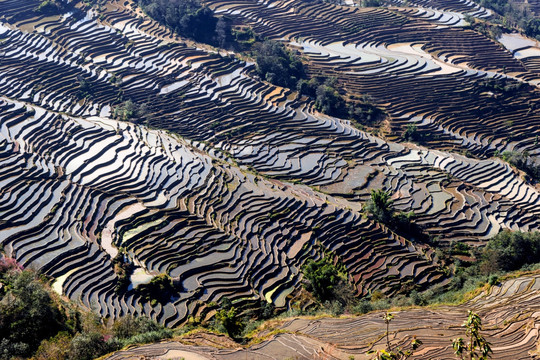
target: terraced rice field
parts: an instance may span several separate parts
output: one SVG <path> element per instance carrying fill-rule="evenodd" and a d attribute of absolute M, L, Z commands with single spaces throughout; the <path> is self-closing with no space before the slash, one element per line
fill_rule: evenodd
<path fill-rule="evenodd" d="M 540 193 L 505 162 L 488 157 L 496 151 L 513 150 L 526 151 L 537 159 L 540 148 L 534 136 L 540 132 L 538 85 L 540 72 L 514 53 L 475 32 L 460 28 L 464 12 L 487 18 L 489 12 L 468 2 L 449 2 L 449 7 L 368 9 L 288 1 L 211 1 L 207 3 L 217 13 L 239 18 L 264 35 L 293 45 L 309 60 L 309 72 L 335 76 L 348 94 L 368 94 L 390 114 L 390 124 L 396 136 L 382 139 L 355 128 L 350 122 L 315 112 L 313 102 L 288 89 L 273 86 L 254 77 L 253 64 L 187 45 L 173 33 L 133 9 L 129 1 L 111 1 L 99 11 L 79 5 L 80 10 L 49 18 L 35 13 L 33 0 L 0 0 L 0 244 L 24 266 L 31 266 L 56 279 L 53 288 L 104 316 L 147 315 L 171 327 L 203 314 L 208 303 L 227 297 L 242 303 L 264 298 L 282 308 L 300 283 L 302 263 L 330 251 L 339 256 L 361 296 L 377 289 L 389 295 L 399 292 L 406 281 L 423 288 L 448 281 L 432 248 L 402 238 L 360 214 L 371 189 L 383 188 L 391 192 L 398 210 L 415 212 L 422 227 L 444 245 L 459 241 L 480 245 L 503 229 L 530 231 L 540 229 Z M 163 272 L 173 277 L 176 293 L 167 303 L 153 305 L 138 296 L 133 287 Z M 441 136 L 432 148 L 416 147 L 394 141 L 403 125 L 410 122 Z M 137 266 L 128 291 L 114 291 L 118 280 L 112 262 L 121 247 Z M 149 116 L 141 123 L 113 121 L 114 108 L 127 99 L 146 107 Z M 523 84 L 514 95 L 490 93 L 481 87 L 485 78 L 507 79 L 510 84 Z M 449 150 L 466 150 L 478 155 L 476 160 Z"/>
<path fill-rule="evenodd" d="M 539 316 L 540 276 L 532 275 L 507 281 L 499 286 L 495 286 L 462 305 L 456 306 L 446 306 L 429 309 L 412 309 L 393 312 L 395 317 L 390 326 L 390 338 L 393 346 L 402 346 L 410 342 L 414 335 L 424 343 L 412 358 L 417 359 L 455 359 L 450 340 L 464 335 L 464 330 L 461 326 L 467 315 L 467 310 L 472 309 L 482 316 L 484 329 L 483 334 L 492 345 L 494 359 L 532 359 L 538 357 L 538 348 L 540 320 Z M 282 332 L 259 344 L 243 349 L 219 348 L 218 344 L 227 345 L 226 341 L 201 334 L 185 338 L 179 342 L 165 342 L 140 347 L 116 353 L 107 358 L 111 360 L 139 358 L 144 357 L 155 359 L 171 359 L 175 356 L 197 359 L 283 359 L 287 358 L 300 359 L 348 359 L 351 355 L 356 359 L 369 359 L 365 352 L 374 349 L 381 349 L 385 347 L 385 326 L 380 311 L 357 317 L 334 319 L 330 318 L 312 319 L 299 318 L 284 321 L 279 327 Z"/>
<path fill-rule="evenodd" d="M 336 77 L 347 94 L 369 95 L 391 115 L 392 132 L 396 134 L 408 123 L 413 123 L 423 131 L 431 133 L 435 140 L 428 146 L 449 149 L 465 149 L 478 155 L 490 155 L 494 152 L 514 149 L 538 154 L 538 145 L 535 141 L 539 121 L 537 108 L 538 102 L 538 85 L 540 77 L 533 52 L 524 56 L 508 51 L 501 45 L 473 31 L 460 27 L 460 12 L 486 18 L 490 14 L 487 10 L 462 2 L 445 2 L 444 6 L 433 0 L 424 5 L 438 10 L 401 8 L 395 9 L 352 8 L 305 2 L 299 0 L 255 3 L 251 1 L 225 2 L 210 0 L 210 4 L 217 12 L 238 18 L 252 25 L 255 31 L 274 39 L 292 43 L 310 60 L 310 73 Z M 511 83 L 522 86 L 522 90 L 514 94 L 493 93 L 482 85 L 487 78 L 504 79 Z"/>

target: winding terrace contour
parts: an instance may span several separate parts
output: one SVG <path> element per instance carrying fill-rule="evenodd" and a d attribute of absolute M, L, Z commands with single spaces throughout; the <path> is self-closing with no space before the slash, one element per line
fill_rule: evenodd
<path fill-rule="evenodd" d="M 217 10 L 251 21 L 250 13 L 273 17 L 273 25 L 262 21 L 257 31 L 271 37 L 288 39 L 308 56 L 310 71 L 334 74 L 348 91 L 367 92 L 391 114 L 394 127 L 410 120 L 439 131 L 447 146 L 430 150 L 387 141 L 356 129 L 350 122 L 316 113 L 312 102 L 287 89 L 272 86 L 253 77 L 251 64 L 188 46 L 165 28 L 135 12 L 127 2 L 109 2 L 99 15 L 94 10 L 51 17 L 35 15 L 31 0 L 0 0 L 0 243 L 10 255 L 54 278 L 54 289 L 105 316 L 145 314 L 169 326 L 181 324 L 191 315 L 201 316 L 208 304 L 226 296 L 243 304 L 263 298 L 283 307 L 300 284 L 302 263 L 330 251 L 340 257 L 360 295 L 376 290 L 395 295 L 406 281 L 423 288 L 449 281 L 439 267 L 435 253 L 428 245 L 414 244 L 361 215 L 361 208 L 371 189 L 384 188 L 392 193 L 398 210 L 414 211 L 429 234 L 448 244 L 458 241 L 481 244 L 504 228 L 526 231 L 540 229 L 539 192 L 508 165 L 487 156 L 495 150 L 520 149 L 538 154 L 532 135 L 539 127 L 538 111 L 521 116 L 538 102 L 535 73 L 490 40 L 452 25 L 440 25 L 440 16 L 400 10 L 341 8 L 324 4 L 299 7 L 294 1 L 263 3 L 249 1 L 208 4 Z M 512 141 L 503 141 L 501 130 L 508 113 L 493 113 L 488 125 L 480 125 L 475 111 L 488 101 L 478 82 L 489 76 L 508 78 L 527 87 L 517 95 L 503 100 L 515 112 Z M 139 297 L 132 287 L 164 272 L 174 279 L 176 292 L 167 303 L 153 305 Z M 145 125 L 112 120 L 113 108 L 126 99 L 147 106 L 150 116 Z M 128 292 L 115 292 L 118 280 L 112 262 L 121 247 L 137 267 Z M 451 48 L 436 60 L 426 56 L 454 36 L 468 41 L 463 49 Z M 393 43 L 417 43 L 434 36 L 429 46 L 392 48 L 388 42 L 397 32 L 383 27 L 397 23 L 403 31 Z M 449 92 L 448 105 L 433 107 L 425 93 Z M 447 151 L 453 145 L 476 152 L 478 160 Z M 475 90 L 479 97 L 457 110 L 462 95 Z M 370 27 L 347 32 L 343 30 L 370 20 Z M 81 96 L 81 83 L 90 84 L 92 96 Z M 331 22 L 308 15 L 318 11 Z M 322 29 L 308 36 L 302 29 Z M 462 61 L 447 61 L 456 52 Z M 473 55 L 481 50 L 490 56 Z M 331 24 L 344 24 L 332 31 Z"/>

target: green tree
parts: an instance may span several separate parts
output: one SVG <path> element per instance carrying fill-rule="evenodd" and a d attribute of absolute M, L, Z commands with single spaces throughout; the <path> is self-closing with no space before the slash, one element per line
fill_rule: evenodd
<path fill-rule="evenodd" d="M 62 315 L 54 303 L 44 284 L 35 273 L 28 270 L 22 271 L 12 271 L 2 276 L 2 281 L 7 290 L 4 296 L 0 295 L 0 338 L 2 342 L 0 346 L 0 358 L 9 358 L 17 356 L 30 356 L 39 346 L 41 341 L 51 337 L 64 328 Z"/>
<path fill-rule="evenodd" d="M 174 288 L 172 280 L 169 276 L 165 274 L 155 276 L 148 284 L 142 284 L 137 287 L 136 290 L 146 301 L 150 301 L 152 305 L 156 305 L 158 302 L 162 304 L 169 302 L 171 297 L 174 293 Z"/>
<path fill-rule="evenodd" d="M 514 166 L 519 169 L 525 172 L 530 179 L 534 182 L 540 181 L 540 165 L 537 165 L 534 157 L 530 157 L 530 155 L 526 152 L 521 153 L 513 151 L 504 151 L 500 156 L 503 160 Z"/>
<path fill-rule="evenodd" d="M 149 332 L 158 331 L 164 328 L 158 324 L 154 321 L 144 316 L 136 317 L 129 315 L 127 316 L 121 317 L 116 320 L 115 321 L 112 327 L 113 335 L 119 339 L 125 339 L 141 334 Z"/>
<path fill-rule="evenodd" d="M 526 265 L 540 262 L 540 232 L 514 232 L 506 230 L 497 235 L 489 241 L 482 255 L 482 266 L 488 270 L 486 272 L 509 271 L 517 270 Z"/>
<path fill-rule="evenodd" d="M 91 360 L 110 352 L 118 349 L 119 345 L 113 341 L 106 341 L 104 336 L 101 333 L 95 332 L 85 333 L 78 334 L 73 338 L 71 344 L 70 359 L 76 360 Z"/>
<path fill-rule="evenodd" d="M 366 210 L 375 217 L 375 219 L 386 224 L 392 220 L 394 210 L 393 206 L 393 202 L 390 198 L 390 193 L 382 189 L 378 189 L 376 190 L 371 190 L 371 195 L 366 207 Z"/>
<path fill-rule="evenodd" d="M 538 38 L 540 34 L 540 19 L 538 18 L 531 18 L 526 22 L 525 29 L 524 29 L 527 36 L 534 37 Z"/>
<path fill-rule="evenodd" d="M 120 105 L 114 109 L 113 116 L 123 121 L 131 121 L 137 123 L 142 123 L 149 120 L 149 107 L 147 103 L 134 104 L 131 100 L 127 100 L 127 101 Z"/>
<path fill-rule="evenodd" d="M 402 136 L 402 138 L 408 141 L 419 141 L 420 139 L 420 135 L 418 132 L 417 127 L 415 124 L 409 123 L 406 128 Z"/>
<path fill-rule="evenodd" d="M 138 0 L 137 3 L 149 16 L 168 27 L 179 35 L 203 42 L 215 45 L 219 45 L 230 33 L 230 27 L 223 23 L 218 27 L 218 20 L 210 9 L 201 5 L 198 0 Z"/>
<path fill-rule="evenodd" d="M 216 40 L 219 47 L 224 48 L 226 44 L 231 32 L 230 25 L 227 20 L 223 17 L 220 17 L 216 24 Z"/>
<path fill-rule="evenodd" d="M 308 281 L 307 289 L 312 292 L 315 297 L 321 302 L 331 300 L 335 297 L 334 292 L 334 288 L 340 280 L 338 272 L 335 266 L 326 257 L 317 261 L 309 260 L 302 268 L 304 275 Z"/>
<path fill-rule="evenodd" d="M 135 268 L 123 250 L 122 250 L 113 258 L 112 262 L 114 266 L 114 271 L 117 276 L 117 282 L 115 288 L 115 292 L 119 294 L 127 290 L 127 289 L 131 283 L 130 276 Z"/>
<path fill-rule="evenodd" d="M 337 90 L 332 86 L 325 84 L 317 87 L 316 92 L 316 98 L 315 105 L 316 109 L 326 114 L 336 116 L 340 116 L 345 109 L 345 103 L 343 99 Z"/>
<path fill-rule="evenodd" d="M 480 317 L 475 313 L 469 310 L 467 320 L 462 324 L 466 329 L 466 336 L 468 339 L 468 343 L 462 337 L 452 340 L 452 345 L 456 355 L 459 359 L 480 360 L 486 360 L 491 357 L 490 353 L 492 353 L 491 344 L 479 333 L 482 329 L 482 325 Z"/>
<path fill-rule="evenodd" d="M 233 306 L 231 301 L 226 297 L 221 300 L 220 310 L 216 313 L 215 318 L 219 329 L 220 326 L 227 334 L 233 338 L 238 337 L 241 333 L 244 326 L 241 320 L 237 309 Z"/>
<path fill-rule="evenodd" d="M 71 346 L 71 342 L 72 338 L 70 334 L 66 332 L 59 332 L 55 337 L 42 341 L 40 345 L 33 358 L 33 360 L 63 360 L 68 359 L 70 352 Z"/>
<path fill-rule="evenodd" d="M 88 97 L 91 97 L 93 93 L 92 86 L 91 82 L 81 76 L 78 76 L 78 81 L 79 87 L 77 96 L 80 99 Z"/>
<path fill-rule="evenodd" d="M 304 70 L 303 65 L 299 58 L 289 51 L 281 44 L 277 42 L 268 40 L 259 45 L 256 49 L 257 74 L 263 79 L 273 84 L 284 87 L 296 88 L 298 79 L 304 76 Z"/>
<path fill-rule="evenodd" d="M 357 107 L 353 102 L 347 104 L 345 100 L 338 91 L 339 86 L 336 78 L 332 77 L 314 76 L 308 80 L 300 80 L 297 84 L 296 90 L 301 94 L 315 98 L 315 108 L 319 111 L 329 115 L 344 118 L 349 117 L 358 120 L 365 120 L 372 115 L 374 115 L 374 110 L 366 104 Z"/>
<path fill-rule="evenodd" d="M 65 8 L 64 4 L 60 1 L 52 0 L 45 0 L 40 2 L 40 3 L 35 9 L 36 12 L 45 14 L 49 15 L 62 13 L 65 9 Z"/>

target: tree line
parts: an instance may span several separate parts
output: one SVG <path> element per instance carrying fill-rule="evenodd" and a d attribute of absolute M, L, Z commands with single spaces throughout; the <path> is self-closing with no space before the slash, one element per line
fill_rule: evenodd
<path fill-rule="evenodd" d="M 482 6 L 493 10 L 501 16 L 501 19 L 494 18 L 489 20 L 492 22 L 501 24 L 506 27 L 517 27 L 523 30 L 526 35 L 540 40 L 540 19 L 525 5 L 516 1 L 502 0 L 479 0 L 478 3 Z"/>

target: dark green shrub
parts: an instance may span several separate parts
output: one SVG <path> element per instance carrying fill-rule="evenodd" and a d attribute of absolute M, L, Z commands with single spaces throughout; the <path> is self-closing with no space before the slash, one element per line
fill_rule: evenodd
<path fill-rule="evenodd" d="M 498 276 L 494 275 L 491 275 L 489 278 L 489 282 L 488 280 L 489 285 L 494 286 L 499 284 L 499 280 Z"/>
<path fill-rule="evenodd" d="M 226 40 L 230 35 L 230 25 L 224 20 L 219 20 L 208 7 L 203 7 L 199 1 L 195 0 L 138 0 L 137 3 L 148 15 L 157 21 L 165 25 L 180 35 L 186 37 L 191 38 L 197 41 L 215 45 L 223 46 Z"/>
<path fill-rule="evenodd" d="M 358 314 L 365 314 L 373 310 L 374 310 L 372 303 L 364 299 L 362 299 L 362 300 L 358 302 L 359 303 L 352 308 L 353 313 Z"/>
<path fill-rule="evenodd" d="M 339 281 L 338 271 L 334 265 L 325 258 L 318 261 L 309 260 L 302 268 L 303 273 L 308 282 L 306 287 L 308 291 L 312 292 L 317 299 L 322 302 L 333 299 L 334 297 L 334 287 Z"/>
<path fill-rule="evenodd" d="M 484 266 L 489 272 L 518 270 L 525 265 L 532 264 L 540 262 L 540 232 L 513 232 L 506 230 L 497 235 L 489 241 L 482 255 L 482 262 Z"/>
<path fill-rule="evenodd" d="M 41 345 L 36 352 L 34 356 L 34 360 L 50 360 L 48 359 L 61 360 L 68 359 L 70 353 L 72 336 L 66 332 L 59 332 L 55 337 L 42 341 Z"/>
<path fill-rule="evenodd" d="M 59 1 L 55 0 L 45 0 L 40 2 L 40 3 L 35 10 L 36 12 L 45 14 L 49 15 L 58 14 L 62 13 L 65 9 L 65 7 L 63 3 Z"/>
<path fill-rule="evenodd" d="M 393 202 L 390 198 L 390 193 L 385 191 L 382 189 L 378 189 L 376 190 L 371 190 L 371 195 L 366 207 L 366 209 L 369 213 L 373 215 L 375 219 L 381 222 L 385 223 L 389 223 L 393 216 Z"/>
<path fill-rule="evenodd" d="M 299 58 L 289 51 L 280 43 L 273 41 L 266 41 L 256 47 L 256 53 L 257 73 L 262 79 L 279 86 L 294 88 L 297 86 L 297 81 L 304 76 L 304 70 L 303 65 Z"/>
<path fill-rule="evenodd" d="M 27 270 L 21 271 L 12 271 L 2 274 L 2 283 L 7 290 L 4 295 L 0 294 L 0 336 L 2 340 L 1 349 L 2 356 L 8 357 L 21 356 L 29 356 L 38 348 L 42 340 L 52 337 L 59 331 L 65 328 L 63 324 L 63 316 L 55 304 L 41 279 L 33 272 Z M 11 352 L 11 356 L 6 355 Z"/>
<path fill-rule="evenodd" d="M 540 181 L 540 165 L 537 165 L 534 158 L 530 157 L 526 151 L 522 153 L 513 151 L 505 151 L 500 155 L 502 159 L 510 164 L 523 171 L 535 182 Z"/>
<path fill-rule="evenodd" d="M 226 303 L 225 306 L 222 305 L 220 310 L 215 314 L 216 329 L 226 333 L 233 338 L 238 337 L 241 333 L 245 325 L 241 320 L 237 309 L 233 306 L 229 306 L 228 307 Z"/>
<path fill-rule="evenodd" d="M 137 293 L 139 293 L 143 299 L 150 302 L 154 305 L 158 302 L 162 304 L 166 303 L 170 300 L 174 293 L 174 289 L 171 278 L 167 274 L 162 274 L 155 277 L 147 284 L 143 284 L 139 285 L 136 289 Z"/>
<path fill-rule="evenodd" d="M 104 336 L 100 333 L 94 332 L 89 333 L 82 333 L 75 336 L 71 342 L 70 359 L 77 360 L 91 360 L 98 357 L 120 348 L 120 344 L 113 339 L 106 341 Z"/>
<path fill-rule="evenodd" d="M 125 339 L 141 334 L 151 332 L 155 332 L 163 329 L 163 327 L 158 324 L 154 321 L 148 318 L 143 316 L 139 317 L 129 316 L 125 316 L 115 320 L 112 329 L 114 336 L 120 339 Z"/>
<path fill-rule="evenodd" d="M 160 329 L 160 330 L 141 333 L 133 336 L 127 339 L 120 341 L 123 346 L 134 344 L 140 344 L 151 343 L 159 341 L 163 339 L 171 338 L 173 334 L 173 331 L 169 329 Z"/>

